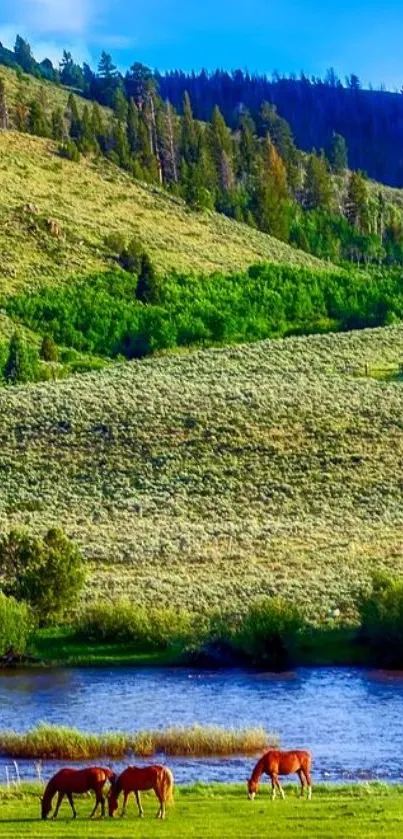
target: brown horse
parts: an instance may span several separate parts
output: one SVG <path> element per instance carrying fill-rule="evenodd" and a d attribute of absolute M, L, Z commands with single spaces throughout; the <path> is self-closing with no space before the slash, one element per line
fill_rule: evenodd
<path fill-rule="evenodd" d="M 115 774 L 110 768 L 90 767 L 81 769 L 64 768 L 57 772 L 48 782 L 41 803 L 41 811 L 42 819 L 46 819 L 52 808 L 52 800 L 55 794 L 58 793 L 56 808 L 52 819 L 57 817 L 64 795 L 68 799 L 75 819 L 77 814 L 74 806 L 73 793 L 85 793 L 92 790 L 96 797 L 95 805 L 91 813 L 90 818 L 94 816 L 99 805 L 101 805 L 102 818 L 105 814 L 105 801 L 102 789 L 107 781 L 113 782 Z"/>
<path fill-rule="evenodd" d="M 301 784 L 301 796 L 303 796 L 305 787 L 307 788 L 308 799 L 310 800 L 312 796 L 311 763 L 312 761 L 310 753 L 304 750 L 283 751 L 275 750 L 269 750 L 260 759 L 254 768 L 251 776 L 248 782 L 248 797 L 253 800 L 258 790 L 260 778 L 265 773 L 270 777 L 272 788 L 272 800 L 276 795 L 276 789 L 278 789 L 282 797 L 286 797 L 278 779 L 279 775 L 297 774 Z"/>
<path fill-rule="evenodd" d="M 118 807 L 118 797 L 122 791 L 124 795 L 121 817 L 126 814 L 127 801 L 131 792 L 135 793 L 140 818 L 144 815 L 140 797 L 140 791 L 153 789 L 160 804 L 156 817 L 163 819 L 165 815 L 165 805 L 173 802 L 173 790 L 174 780 L 172 772 L 166 767 L 161 765 L 154 765 L 145 767 L 129 766 L 116 778 L 112 784 L 108 800 L 109 816 L 113 816 Z"/>

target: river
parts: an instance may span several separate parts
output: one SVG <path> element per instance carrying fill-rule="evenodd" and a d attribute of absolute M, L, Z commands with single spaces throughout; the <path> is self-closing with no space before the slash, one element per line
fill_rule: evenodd
<path fill-rule="evenodd" d="M 313 753 L 313 775 L 316 781 L 350 781 L 375 779 L 396 782 L 403 782 L 403 673 L 353 668 L 299 668 L 287 674 L 253 673 L 239 670 L 199 671 L 177 668 L 152 669 L 116 668 L 75 668 L 71 669 L 29 670 L 3 672 L 0 677 L 0 727 L 24 731 L 43 721 L 76 727 L 85 731 L 133 731 L 146 728 L 164 728 L 174 725 L 215 724 L 225 727 L 262 726 L 279 736 L 282 748 L 308 747 Z M 173 768 L 177 782 L 216 781 L 244 781 L 254 763 L 253 758 L 233 758 L 224 759 L 166 759 Z M 0 782 L 5 782 L 7 766 L 9 777 L 15 777 L 15 769 L 10 759 L 0 759 Z M 33 762 L 17 761 L 21 778 L 31 778 L 36 774 Z M 46 763 L 42 769 L 45 779 L 54 769 L 56 764 Z"/>

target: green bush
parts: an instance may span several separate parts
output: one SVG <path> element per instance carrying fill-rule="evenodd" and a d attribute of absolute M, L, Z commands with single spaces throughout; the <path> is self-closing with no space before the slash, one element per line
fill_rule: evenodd
<path fill-rule="evenodd" d="M 75 141 L 71 139 L 67 139 L 59 145 L 59 152 L 60 156 L 73 162 L 79 162 L 80 158 L 80 152 L 78 147 Z"/>
<path fill-rule="evenodd" d="M 28 382 L 37 380 L 38 376 L 38 355 L 36 349 L 28 345 L 23 334 L 17 331 L 12 336 L 9 343 L 7 356 L 5 361 L 3 375 L 6 382 L 13 385 L 24 384 Z"/>
<path fill-rule="evenodd" d="M 40 351 L 40 356 L 44 361 L 49 362 L 57 362 L 59 359 L 59 352 L 56 343 L 51 335 L 45 334 L 42 340 Z"/>
<path fill-rule="evenodd" d="M 361 636 L 364 642 L 370 645 L 379 662 L 392 665 L 403 665 L 403 581 L 391 578 L 383 574 L 378 574 L 373 577 L 371 591 L 362 597 L 360 602 Z"/>
<path fill-rule="evenodd" d="M 276 669 L 281 669 L 293 662 L 297 649 L 299 638 L 305 626 L 305 621 L 298 607 L 278 597 L 274 598 L 264 597 L 254 602 L 242 618 L 238 626 L 233 630 L 231 639 L 233 647 L 242 655 L 259 666 L 266 665 Z"/>
<path fill-rule="evenodd" d="M 41 625 L 51 624 L 62 619 L 75 606 L 85 580 L 84 562 L 80 552 L 71 540 L 59 529 L 53 528 L 48 531 L 43 539 L 34 538 L 21 531 L 14 530 L 0 539 L 0 572 L 5 582 L 3 588 L 5 593 L 30 604 L 38 618 Z"/>
<path fill-rule="evenodd" d="M 0 656 L 3 656 L 11 650 L 14 654 L 23 655 L 26 651 L 29 634 L 33 628 L 33 622 L 32 615 L 27 605 L 23 603 L 19 603 L 12 597 L 8 597 L 4 594 L 0 592 Z"/>
<path fill-rule="evenodd" d="M 78 636 L 91 642 L 114 643 L 126 643 L 138 647 L 140 651 L 163 650 L 180 643 L 184 644 L 192 633 L 192 618 L 187 612 L 180 612 L 174 609 L 162 609 L 155 608 L 149 609 L 123 601 L 112 603 L 100 601 L 89 606 L 79 615 L 76 626 Z"/>
<path fill-rule="evenodd" d="M 118 232 L 114 232 L 105 236 L 104 241 L 106 247 L 116 256 L 120 257 L 121 253 L 125 250 L 127 244 L 126 237 L 122 234 Z"/>

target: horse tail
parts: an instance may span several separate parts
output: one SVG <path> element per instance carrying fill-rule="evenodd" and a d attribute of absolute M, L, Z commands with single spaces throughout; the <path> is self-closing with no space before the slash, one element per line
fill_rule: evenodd
<path fill-rule="evenodd" d="M 169 768 L 163 767 L 159 775 L 158 779 L 158 783 L 159 793 L 164 803 L 169 805 L 173 805 L 174 801 L 173 796 L 174 778 L 173 774 Z"/>

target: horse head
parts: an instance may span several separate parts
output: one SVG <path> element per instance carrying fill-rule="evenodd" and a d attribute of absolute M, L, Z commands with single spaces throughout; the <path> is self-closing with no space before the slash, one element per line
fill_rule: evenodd
<path fill-rule="evenodd" d="M 41 803 L 41 816 L 42 820 L 46 820 L 47 817 L 51 811 L 52 807 L 51 806 L 51 801 L 39 796 L 39 799 Z"/>
<path fill-rule="evenodd" d="M 108 813 L 111 818 L 118 808 L 118 800 L 116 788 L 116 783 L 117 777 L 115 774 L 113 781 L 113 783 L 111 778 L 111 786 L 108 795 Z"/>
<path fill-rule="evenodd" d="M 251 801 L 252 800 L 254 799 L 257 793 L 258 789 L 258 781 L 256 781 L 251 778 L 250 777 L 247 781 L 248 797 Z"/>

